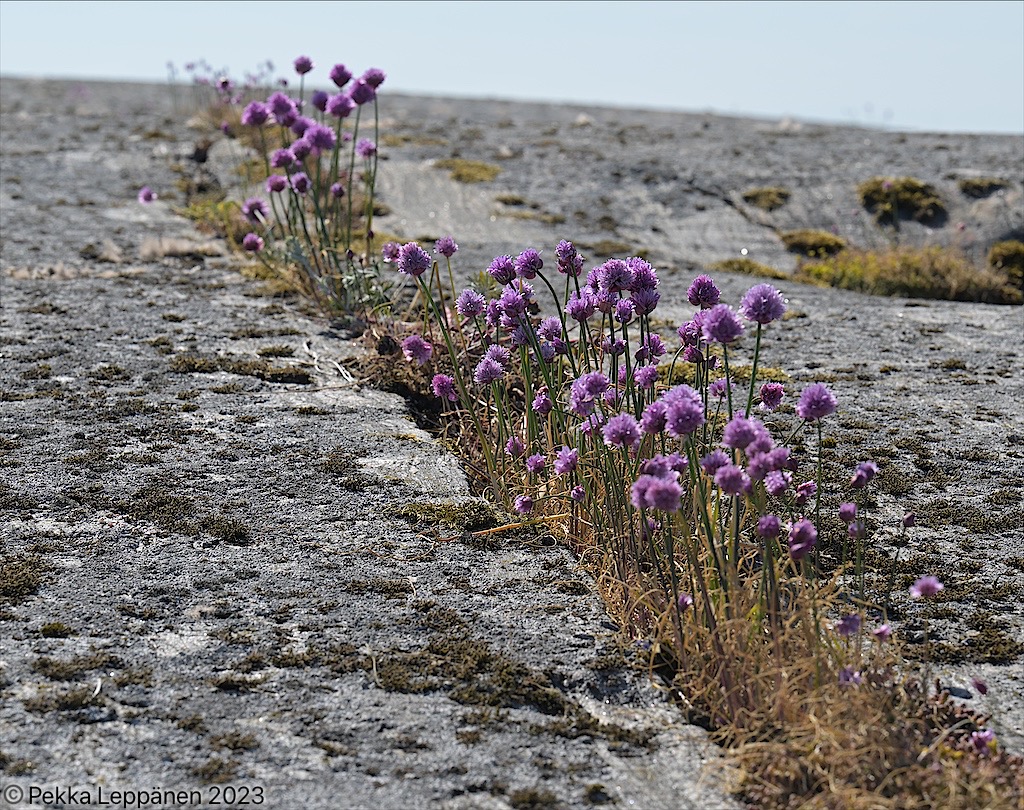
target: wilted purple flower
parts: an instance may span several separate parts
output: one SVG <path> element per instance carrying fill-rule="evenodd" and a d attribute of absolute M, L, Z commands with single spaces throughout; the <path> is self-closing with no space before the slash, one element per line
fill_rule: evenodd
<path fill-rule="evenodd" d="M 523 278 L 529 279 L 533 279 L 536 275 L 543 267 L 543 261 L 538 251 L 532 248 L 530 248 L 521 252 L 514 262 L 514 267 L 516 274 Z"/>
<path fill-rule="evenodd" d="M 736 340 L 742 335 L 744 328 L 732 308 L 725 304 L 716 304 L 707 311 L 702 324 L 702 334 L 705 340 L 716 343 L 727 344 Z"/>
<path fill-rule="evenodd" d="M 658 477 L 650 475 L 641 475 L 633 484 L 631 488 L 631 502 L 636 509 L 656 509 L 660 511 L 671 512 L 678 511 L 681 504 L 682 488 L 675 477 Z"/>
<path fill-rule="evenodd" d="M 993 730 L 989 729 L 985 729 L 972 732 L 970 739 L 972 745 L 979 754 L 987 754 L 991 749 L 992 745 L 995 741 L 995 735 Z"/>
<path fill-rule="evenodd" d="M 861 618 L 859 614 L 853 613 L 845 616 L 837 623 L 836 630 L 839 635 L 844 637 L 848 637 L 855 634 L 859 631 L 861 624 Z"/>
<path fill-rule="evenodd" d="M 440 399 L 446 399 L 452 401 L 457 401 L 458 397 L 455 387 L 454 378 L 448 375 L 442 374 L 435 374 L 431 383 L 434 396 Z"/>
<path fill-rule="evenodd" d="M 635 370 L 634 376 L 635 382 L 641 389 L 648 390 L 654 387 L 658 379 L 658 367 L 655 365 L 647 365 Z"/>
<path fill-rule="evenodd" d="M 806 481 L 798 486 L 796 491 L 795 500 L 796 505 L 801 506 L 816 494 L 817 490 L 817 484 L 813 481 Z"/>
<path fill-rule="evenodd" d="M 535 396 L 531 405 L 534 412 L 541 416 L 546 416 L 552 411 L 553 407 L 552 401 L 546 390 L 542 390 Z"/>
<path fill-rule="evenodd" d="M 585 498 L 586 493 L 584 487 L 581 485 L 575 485 L 570 492 L 570 498 L 576 502 L 582 502 Z"/>
<path fill-rule="evenodd" d="M 935 595 L 944 589 L 944 585 L 934 576 L 928 575 L 917 580 L 910 588 L 910 598 L 917 600 L 926 597 L 930 597 Z"/>
<path fill-rule="evenodd" d="M 726 464 L 716 471 L 714 478 L 715 484 L 721 489 L 722 493 L 728 496 L 737 496 L 744 492 L 750 485 L 749 479 L 745 472 L 740 468 L 733 464 Z"/>
<path fill-rule="evenodd" d="M 721 450 L 714 450 L 703 457 L 700 461 L 700 465 L 703 471 L 710 477 L 714 477 L 718 470 L 730 463 L 730 459 L 728 455 Z"/>
<path fill-rule="evenodd" d="M 645 434 L 656 434 L 665 430 L 667 423 L 667 415 L 668 407 L 662 400 L 656 400 L 648 405 L 643 412 L 640 423 L 641 429 Z M 655 368 L 652 366 L 645 368 Z"/>
<path fill-rule="evenodd" d="M 294 191 L 300 194 L 305 194 L 309 189 L 311 185 L 311 182 L 308 176 L 304 172 L 299 172 L 291 176 L 291 184 Z"/>
<path fill-rule="evenodd" d="M 285 168 L 292 165 L 295 161 L 295 154 L 288 149 L 281 148 L 274 151 L 271 156 L 270 163 L 273 168 Z"/>
<path fill-rule="evenodd" d="M 515 263 L 513 259 L 510 255 L 502 255 L 494 258 L 488 268 L 488 273 L 500 284 L 509 284 L 515 277 Z"/>
<path fill-rule="evenodd" d="M 502 365 L 490 358 L 484 357 L 477 365 L 474 371 L 474 379 L 476 383 L 483 385 L 489 384 L 494 382 L 501 378 L 505 370 Z"/>
<path fill-rule="evenodd" d="M 883 643 L 890 639 L 892 632 L 891 626 L 886 623 L 881 625 L 880 625 L 872 631 L 872 635 L 878 642 Z"/>
<path fill-rule="evenodd" d="M 138 193 L 138 202 L 142 204 L 147 205 L 153 202 L 157 199 L 157 195 L 149 186 L 143 186 Z"/>
<path fill-rule="evenodd" d="M 265 245 L 264 240 L 258 235 L 254 233 L 248 233 L 243 237 L 242 244 L 243 249 L 250 252 L 259 252 L 263 250 Z"/>
<path fill-rule="evenodd" d="M 266 188 L 268 193 L 279 193 L 287 189 L 288 181 L 286 177 L 279 175 L 270 175 L 266 181 Z"/>
<path fill-rule="evenodd" d="M 363 80 L 372 87 L 376 89 L 384 82 L 386 75 L 383 71 L 378 68 L 371 67 L 365 71 L 362 77 Z"/>
<path fill-rule="evenodd" d="M 796 410 L 798 416 L 805 421 L 815 421 L 830 415 L 836 411 L 837 405 L 837 399 L 831 390 L 825 385 L 821 383 L 814 383 L 805 388 L 800 395 Z"/>
<path fill-rule="evenodd" d="M 241 115 L 241 124 L 248 126 L 261 126 L 266 123 L 270 116 L 270 109 L 264 104 L 258 101 L 252 101 L 246 106 Z"/>
<path fill-rule="evenodd" d="M 538 473 L 544 468 L 546 459 L 544 455 L 540 454 L 535 454 L 528 457 L 526 461 L 526 466 L 529 472 L 534 473 Z"/>
<path fill-rule="evenodd" d="M 690 304 L 694 306 L 698 306 L 704 309 L 708 309 L 718 304 L 720 300 L 720 291 L 710 276 L 703 274 L 695 278 L 688 289 L 687 294 L 687 298 Z"/>
<path fill-rule="evenodd" d="M 849 524 L 856 518 L 857 511 L 857 507 L 855 503 L 848 502 L 840 503 L 839 510 L 839 517 L 845 522 Z"/>
<path fill-rule="evenodd" d="M 775 411 L 781 403 L 784 397 L 784 386 L 776 382 L 769 382 L 762 385 L 759 390 L 759 398 L 760 400 L 759 409 L 769 412 Z"/>
<path fill-rule="evenodd" d="M 757 529 L 757 534 L 761 537 L 767 539 L 778 537 L 781 530 L 781 523 L 778 517 L 772 514 L 768 514 L 761 517 L 758 522 Z"/>
<path fill-rule="evenodd" d="M 269 210 L 265 201 L 259 198 L 249 198 L 241 205 L 241 211 L 244 217 L 251 222 L 256 223 L 265 222 L 269 215 Z"/>
<path fill-rule="evenodd" d="M 562 446 L 558 452 L 553 466 L 557 475 L 564 475 L 575 471 L 577 467 L 579 454 L 577 449 L 566 446 Z"/>
<path fill-rule="evenodd" d="M 792 479 L 791 473 L 782 471 L 773 471 L 766 474 L 764 479 L 766 491 L 774 497 L 780 497 L 788 488 Z"/>
<path fill-rule="evenodd" d="M 916 514 L 913 512 L 907 512 L 904 516 L 902 521 L 902 525 L 906 528 L 910 528 L 914 526 L 916 522 Z"/>
<path fill-rule="evenodd" d="M 879 468 L 873 461 L 865 461 L 857 465 L 855 472 L 850 482 L 850 486 L 855 489 L 864 488 L 874 477 L 877 473 Z"/>
<path fill-rule="evenodd" d="M 377 150 L 375 143 L 371 140 L 366 138 L 362 138 L 357 143 L 355 149 L 356 154 L 361 158 L 368 159 L 372 157 L 376 154 Z"/>
<path fill-rule="evenodd" d="M 356 106 L 352 99 L 347 95 L 343 93 L 332 95 L 327 101 L 326 110 L 329 114 L 336 118 L 343 119 L 349 116 Z"/>
<path fill-rule="evenodd" d="M 723 446 L 735 449 L 744 449 L 758 437 L 758 424 L 755 420 L 736 415 L 723 429 Z"/>
<path fill-rule="evenodd" d="M 523 440 L 518 436 L 513 435 L 506 443 L 505 450 L 507 454 L 514 458 L 518 458 L 525 454 L 526 446 Z"/>
<path fill-rule="evenodd" d="M 472 318 L 481 314 L 484 310 L 486 303 L 484 296 L 474 290 L 467 288 L 460 293 L 456 300 L 456 309 L 461 316 L 468 318 Z"/>
<path fill-rule="evenodd" d="M 862 675 L 860 671 L 855 670 L 850 666 L 845 666 L 840 672 L 838 677 L 840 685 L 845 687 L 852 686 L 859 686 L 862 682 Z"/>
<path fill-rule="evenodd" d="M 384 244 L 381 250 L 383 261 L 386 263 L 391 263 L 397 261 L 400 255 L 401 244 L 392 241 Z"/>
<path fill-rule="evenodd" d="M 693 606 L 694 602 L 692 595 L 685 593 L 680 593 L 677 600 L 677 604 L 680 611 L 685 610 Z"/>
<path fill-rule="evenodd" d="M 458 250 L 458 246 L 452 236 L 443 236 L 435 242 L 435 252 L 448 258 L 454 255 Z"/>
<path fill-rule="evenodd" d="M 985 696 L 988 692 L 988 684 L 982 679 L 975 676 L 970 679 L 971 685 L 980 695 Z"/>
<path fill-rule="evenodd" d="M 519 514 L 529 514 L 533 509 L 534 503 L 531 497 L 526 495 L 522 495 L 515 498 L 513 507 L 515 512 Z"/>
<path fill-rule="evenodd" d="M 303 75 L 312 71 L 314 66 L 312 60 L 307 56 L 299 56 L 294 61 L 294 68 L 299 75 Z"/>
<path fill-rule="evenodd" d="M 403 354 L 407 361 L 423 365 L 429 360 L 432 354 L 432 345 L 428 342 L 418 335 L 411 335 L 403 340 L 402 345 Z"/>
<path fill-rule="evenodd" d="M 429 255 L 415 242 L 409 242 L 401 247 L 397 261 L 398 271 L 403 274 L 418 277 L 431 267 L 432 262 Z"/>
<path fill-rule="evenodd" d="M 347 69 L 345 65 L 340 63 L 334 65 L 329 72 L 329 78 L 337 87 L 342 88 L 351 79 L 353 74 Z"/>
<path fill-rule="evenodd" d="M 817 530 L 812 522 L 806 519 L 801 519 L 790 525 L 789 533 L 789 549 L 792 559 L 798 561 L 804 558 L 816 544 L 817 538 Z"/>
<path fill-rule="evenodd" d="M 345 194 L 345 188 L 343 183 L 339 182 L 334 182 L 330 187 L 329 192 L 333 199 L 341 199 Z M 398 243 L 389 243 L 393 245 Z"/>
<path fill-rule="evenodd" d="M 636 420 L 631 414 L 622 413 L 610 418 L 604 428 L 603 435 L 606 444 L 613 447 L 626 448 L 634 448 L 640 443 L 641 437 L 640 427 Z"/>
<path fill-rule="evenodd" d="M 373 86 L 368 83 L 365 79 L 361 78 L 356 80 L 350 89 L 349 94 L 353 102 L 357 105 L 361 106 L 374 100 L 376 94 Z"/>
<path fill-rule="evenodd" d="M 315 90 L 311 95 L 311 102 L 312 106 L 321 112 L 326 111 L 326 106 L 329 99 L 329 94 L 322 90 Z"/>
<path fill-rule="evenodd" d="M 786 309 L 782 294 L 770 284 L 762 283 L 750 288 L 741 300 L 740 309 L 741 314 L 748 320 L 762 324 L 767 324 L 782 317 Z"/>

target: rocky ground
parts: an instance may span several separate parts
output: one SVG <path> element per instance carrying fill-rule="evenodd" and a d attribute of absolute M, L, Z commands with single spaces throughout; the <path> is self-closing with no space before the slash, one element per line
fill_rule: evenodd
<path fill-rule="evenodd" d="M 459 462 L 416 426 L 402 401 L 353 378 L 361 346 L 308 308 L 236 273 L 234 259 L 175 214 L 175 179 L 194 168 L 195 133 L 165 87 L 0 81 L 0 521 L 0 763 L 4 788 L 43 785 L 194 789 L 211 805 L 219 785 L 264 789 L 267 806 L 503 808 L 602 804 L 655 808 L 731 806 L 703 731 L 685 724 L 644 675 L 626 666 L 618 637 L 589 580 L 566 551 L 533 534 L 469 539 L 460 530 L 487 515 L 472 501 Z M 665 324 L 689 317 L 683 290 L 704 263 L 744 254 L 785 270 L 794 266 L 777 233 L 794 226 L 833 229 L 857 245 L 880 245 L 892 238 L 859 209 L 854 188 L 873 174 L 910 174 L 935 184 L 950 202 L 949 220 L 930 229 L 908 222 L 898 238 L 916 244 L 957 244 L 981 257 L 990 243 L 1022 234 L 1023 141 L 1016 137 L 895 133 L 694 115 L 384 96 L 382 198 L 391 210 L 378 226 L 403 238 L 457 237 L 459 274 L 471 277 L 495 255 L 575 239 L 591 257 L 645 251 L 662 273 Z M 779 282 L 796 317 L 770 331 L 765 356 L 796 383 L 827 380 L 841 398 L 831 462 L 842 467 L 871 456 L 882 465 L 874 537 L 880 551 L 893 553 L 899 519 L 908 508 L 920 515 L 899 578 L 939 573 L 950 596 L 929 615 L 945 661 L 938 671 L 945 685 L 988 712 L 1004 745 L 1024 749 L 1022 443 L 1024 439 L 1024 313 L 1023 308 L 881 298 Z M 485 160 L 503 169 L 491 183 L 458 184 L 432 162 L 451 157 Z M 788 205 L 770 214 L 743 203 L 742 191 L 763 184 L 791 189 Z M 1011 186 L 982 201 L 959 196 L 955 180 L 965 176 L 1003 176 Z M 213 147 L 207 166 L 226 187 L 238 182 L 226 147 Z M 720 274 L 725 301 L 736 302 L 751 279 Z M 900 601 L 906 636 L 913 643 L 921 614 Z M 152 207 L 134 201 L 144 183 L 162 195 Z M 983 700 L 968 683 L 983 676 L 992 688 Z"/>

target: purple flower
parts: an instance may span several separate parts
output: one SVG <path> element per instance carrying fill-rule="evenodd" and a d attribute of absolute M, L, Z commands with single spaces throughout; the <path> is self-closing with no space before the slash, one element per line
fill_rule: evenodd
<path fill-rule="evenodd" d="M 891 637 L 892 631 L 891 626 L 886 623 L 881 625 L 880 625 L 872 631 L 872 636 L 880 643 L 884 643 Z"/>
<path fill-rule="evenodd" d="M 528 457 L 526 461 L 526 468 L 532 473 L 538 473 L 544 469 L 546 459 L 544 455 L 540 454 L 535 454 Z"/>
<path fill-rule="evenodd" d="M 347 69 L 345 65 L 340 63 L 334 65 L 329 72 L 329 78 L 338 88 L 342 88 L 351 79 L 353 74 Z"/>
<path fill-rule="evenodd" d="M 618 293 L 628 290 L 633 282 L 634 274 L 631 268 L 624 261 L 617 259 L 610 259 L 598 268 L 596 276 L 599 289 L 607 293 Z"/>
<path fill-rule="evenodd" d="M 577 449 L 566 446 L 562 446 L 558 452 L 553 466 L 556 474 L 561 475 L 572 473 L 577 469 L 579 454 Z"/>
<path fill-rule="evenodd" d="M 534 503 L 531 497 L 526 495 L 516 497 L 513 508 L 516 513 L 521 514 L 529 514 L 533 509 Z"/>
<path fill-rule="evenodd" d="M 472 318 L 480 315 L 484 310 L 486 303 L 484 296 L 472 289 L 465 289 L 459 295 L 456 300 L 456 309 L 461 316 L 468 318 Z"/>
<path fill-rule="evenodd" d="M 653 291 L 659 284 L 656 272 L 652 266 L 644 259 L 637 257 L 631 257 L 626 260 L 626 264 L 632 274 L 632 280 L 630 284 L 629 289 L 632 294 L 643 291 Z"/>
<path fill-rule="evenodd" d="M 716 471 L 714 478 L 715 484 L 721 489 L 722 493 L 728 496 L 738 496 L 748 488 L 750 484 L 749 478 L 742 469 L 733 464 L 726 464 Z"/>
<path fill-rule="evenodd" d="M 584 487 L 581 485 L 575 485 L 570 492 L 570 498 L 577 503 L 584 501 L 586 495 Z"/>
<path fill-rule="evenodd" d="M 581 323 L 587 320 L 593 315 L 596 308 L 596 300 L 591 292 L 584 290 L 581 294 L 571 293 L 565 308 L 566 313 L 573 319 Z"/>
<path fill-rule="evenodd" d="M 384 82 L 386 75 L 383 71 L 378 68 L 371 67 L 366 70 L 362 76 L 362 80 L 375 89 L 379 87 Z"/>
<path fill-rule="evenodd" d="M 500 284 L 508 284 L 512 281 L 516 274 L 514 261 L 510 255 L 502 255 L 494 258 L 488 268 L 488 273 Z"/>
<path fill-rule="evenodd" d="M 627 324 L 632 320 L 634 313 L 634 309 L 633 302 L 629 299 L 620 299 L 615 305 L 615 319 L 623 324 Z"/>
<path fill-rule="evenodd" d="M 773 412 L 778 408 L 784 397 L 784 388 L 782 384 L 774 382 L 770 382 L 762 385 L 759 390 L 759 398 L 760 400 L 759 409 L 768 412 Z"/>
<path fill-rule="evenodd" d="M 518 458 L 525 454 L 526 446 L 522 439 L 518 436 L 511 436 L 504 447 L 507 454 L 514 458 Z"/>
<path fill-rule="evenodd" d="M 287 187 L 288 181 L 286 177 L 279 175 L 270 175 L 266 181 L 266 188 L 268 193 L 280 193 Z"/>
<path fill-rule="evenodd" d="M 311 182 L 308 176 L 304 172 L 299 172 L 291 176 L 291 183 L 293 190 L 299 194 L 305 194 L 309 189 L 311 185 Z"/>
<path fill-rule="evenodd" d="M 292 165 L 295 161 L 295 154 L 288 149 L 283 148 L 276 150 L 272 153 L 270 163 L 273 168 L 285 168 Z"/>
<path fill-rule="evenodd" d="M 307 56 L 299 56 L 294 61 L 294 68 L 299 75 L 303 75 L 312 71 L 314 66 L 312 60 Z"/>
<path fill-rule="evenodd" d="M 435 252 L 450 259 L 458 250 L 458 246 L 452 236 L 443 236 L 435 242 Z"/>
<path fill-rule="evenodd" d="M 583 259 L 576 250 L 572 242 L 563 239 L 556 248 L 557 264 L 557 268 L 559 273 L 573 277 L 577 277 L 581 274 L 583 267 Z"/>
<path fill-rule="evenodd" d="M 761 537 L 767 539 L 778 537 L 781 530 L 781 523 L 778 517 L 772 514 L 768 514 L 761 517 L 758 522 L 756 533 Z"/>
<path fill-rule="evenodd" d="M 312 106 L 321 112 L 325 112 L 327 103 L 329 99 L 329 94 L 322 90 L 315 90 L 311 95 L 311 102 Z"/>
<path fill-rule="evenodd" d="M 741 314 L 748 320 L 762 324 L 767 324 L 782 317 L 785 311 L 786 307 L 781 293 L 771 285 L 766 283 L 761 283 L 750 288 L 741 300 L 740 309 Z"/>
<path fill-rule="evenodd" d="M 658 367 L 655 365 L 648 365 L 640 368 L 635 371 L 634 376 L 636 383 L 641 389 L 648 390 L 654 387 L 658 379 Z"/>
<path fill-rule="evenodd" d="M 429 360 L 432 354 L 432 345 L 428 342 L 418 335 L 411 335 L 403 340 L 402 345 L 403 354 L 407 361 L 423 365 Z"/>
<path fill-rule="evenodd" d="M 789 472 L 777 471 L 773 471 L 766 474 L 764 481 L 767 492 L 775 497 L 779 497 L 784 493 L 791 483 L 792 477 Z"/>
<path fill-rule="evenodd" d="M 910 528 L 914 526 L 916 522 L 916 514 L 913 512 L 907 512 L 904 516 L 902 521 L 902 525 L 906 528 Z"/>
<path fill-rule="evenodd" d="M 356 154 L 361 158 L 365 159 L 369 159 L 375 155 L 377 151 L 375 143 L 371 140 L 366 138 L 362 138 L 357 143 L 355 149 Z"/>
<path fill-rule="evenodd" d="M 988 684 L 982 679 L 975 676 L 970 679 L 972 687 L 981 695 L 984 696 L 988 694 Z"/>
<path fill-rule="evenodd" d="M 304 116 L 298 116 L 289 128 L 295 134 L 299 136 L 304 135 L 309 128 L 315 123 L 311 118 Z"/>
<path fill-rule="evenodd" d="M 386 263 L 396 262 L 400 255 L 401 245 L 394 241 L 383 244 L 381 251 L 383 260 Z"/>
<path fill-rule="evenodd" d="M 720 291 L 710 276 L 703 274 L 696 277 L 691 284 L 687 292 L 687 298 L 690 304 L 694 306 L 698 306 L 704 309 L 708 309 L 718 304 L 720 300 Z"/>
<path fill-rule="evenodd" d="M 415 242 L 409 242 L 401 247 L 397 262 L 399 272 L 414 277 L 418 277 L 431 267 L 432 262 L 429 255 Z"/>
<path fill-rule="evenodd" d="M 910 597 L 916 600 L 935 595 L 944 589 L 943 585 L 935 576 L 927 575 L 917 580 L 910 588 Z"/>
<path fill-rule="evenodd" d="M 329 127 L 314 123 L 305 132 L 304 139 L 312 148 L 321 152 L 327 152 L 334 149 L 336 142 L 336 137 L 334 131 Z"/>
<path fill-rule="evenodd" d="M 990 729 L 985 729 L 972 732 L 970 739 L 972 745 L 979 754 L 985 754 L 990 751 L 995 740 L 995 733 Z"/>
<path fill-rule="evenodd" d="M 553 404 L 546 390 L 540 391 L 534 398 L 531 406 L 534 412 L 541 416 L 547 416 L 553 409 Z"/>
<path fill-rule="evenodd" d="M 700 461 L 700 465 L 703 471 L 710 477 L 714 477 L 718 470 L 730 463 L 729 456 L 721 450 L 715 450 L 704 456 Z"/>
<path fill-rule="evenodd" d="M 356 106 L 352 99 L 346 94 L 340 93 L 330 97 L 327 102 L 326 111 L 335 118 L 342 119 L 347 118 L 355 108 Z"/>
<path fill-rule="evenodd" d="M 490 359 L 496 362 L 501 366 L 503 370 L 508 370 L 511 360 L 511 353 L 506 347 L 496 344 L 492 344 L 486 350 L 484 356 L 486 359 Z"/>
<path fill-rule="evenodd" d="M 878 466 L 872 461 L 865 461 L 857 465 L 854 475 L 851 479 L 850 486 L 855 489 L 859 489 L 863 488 L 872 480 L 879 470 Z"/>
<path fill-rule="evenodd" d="M 863 539 L 866 535 L 866 523 L 862 520 L 853 520 L 848 527 L 848 537 L 852 540 L 856 540 Z"/>
<path fill-rule="evenodd" d="M 744 330 L 743 325 L 730 306 L 723 304 L 716 304 L 707 311 L 702 324 L 702 336 L 709 342 L 727 344 L 733 342 L 741 336 Z"/>
<path fill-rule="evenodd" d="M 641 475 L 633 484 L 631 488 L 631 502 L 636 509 L 654 509 L 667 512 L 674 512 L 680 509 L 682 494 L 682 488 L 675 477 L 666 477 L 647 475 Z"/>
<path fill-rule="evenodd" d="M 718 399 L 725 397 L 727 392 L 731 391 L 732 386 L 730 380 L 724 376 L 710 383 L 709 390 L 709 396 Z"/>
<path fill-rule="evenodd" d="M 603 373 L 595 371 L 583 374 L 571 384 L 569 408 L 575 413 L 581 416 L 586 416 L 593 413 L 596 399 L 602 395 L 608 388 L 610 384 L 608 379 Z"/>
<path fill-rule="evenodd" d="M 837 405 L 836 397 L 828 387 L 821 383 L 814 383 L 805 388 L 801 393 L 796 408 L 797 416 L 806 421 L 815 421 L 830 415 L 836 411 Z"/>
<path fill-rule="evenodd" d="M 345 186 L 340 182 L 335 182 L 330 187 L 329 192 L 333 199 L 341 199 L 345 194 Z M 391 244 L 396 244 L 397 247 L 397 243 L 388 243 Z"/>
<path fill-rule="evenodd" d="M 693 606 L 694 602 L 692 595 L 685 593 L 680 593 L 677 600 L 677 603 L 679 610 L 683 611 Z"/>
<path fill-rule="evenodd" d="M 806 519 L 801 519 L 790 525 L 788 542 L 790 554 L 793 560 L 798 561 L 804 558 L 816 544 L 817 538 L 817 531 L 813 523 Z"/>
<path fill-rule="evenodd" d="M 242 125 L 259 127 L 266 123 L 270 116 L 270 109 L 264 104 L 258 101 L 252 101 L 245 107 L 240 118 Z"/>
<path fill-rule="evenodd" d="M 269 214 L 269 210 L 265 201 L 259 198 L 250 198 L 245 201 L 241 207 L 241 211 L 244 217 L 251 222 L 258 224 L 267 220 Z"/>
<path fill-rule="evenodd" d="M 289 148 L 291 152 L 298 161 L 304 160 L 312 151 L 312 146 L 307 140 L 300 138 L 292 143 Z"/>
<path fill-rule="evenodd" d="M 294 101 L 284 93 L 277 91 L 268 98 L 267 104 L 276 122 L 281 126 L 289 127 L 294 122 L 298 115 L 297 107 Z"/>
<path fill-rule="evenodd" d="M 857 633 L 861 626 L 861 618 L 859 614 L 853 613 L 845 616 L 837 623 L 836 628 L 837 633 L 843 637 L 848 637 Z"/>
<path fill-rule="evenodd" d="M 798 486 L 796 491 L 795 500 L 796 505 L 802 506 L 816 494 L 817 490 L 817 484 L 813 481 L 806 481 Z"/>
<path fill-rule="evenodd" d="M 259 252 L 263 250 L 265 245 L 264 241 L 259 235 L 250 232 L 243 237 L 242 244 L 243 249 L 250 252 Z"/>
<path fill-rule="evenodd" d="M 647 315 L 654 311 L 660 299 L 660 294 L 655 290 L 649 289 L 635 291 L 631 293 L 631 301 L 636 312 L 641 315 Z"/>
<path fill-rule="evenodd" d="M 852 522 L 856 517 L 857 511 L 857 507 L 855 503 L 848 502 L 840 503 L 839 510 L 839 515 L 842 520 L 848 524 Z"/>
<path fill-rule="evenodd" d="M 537 250 L 530 248 L 520 253 L 518 257 L 515 259 L 514 266 L 516 274 L 523 278 L 530 279 L 535 278 L 537 273 L 543 268 L 543 262 Z"/>
<path fill-rule="evenodd" d="M 505 370 L 500 364 L 490 358 L 484 357 L 477 365 L 474 371 L 474 380 L 479 384 L 484 385 L 492 383 L 501 378 Z"/>
<path fill-rule="evenodd" d="M 455 389 L 454 378 L 448 375 L 442 374 L 435 374 L 432 380 L 431 386 L 435 397 L 452 401 L 457 401 L 458 397 Z"/>
<path fill-rule="evenodd" d="M 668 407 L 662 400 L 656 400 L 648 405 L 645 409 L 642 415 L 640 425 L 643 432 L 647 434 L 656 434 L 665 430 L 667 423 L 667 417 Z"/>
<path fill-rule="evenodd" d="M 137 197 L 139 203 L 147 205 L 153 202 L 158 198 L 156 193 L 148 186 L 144 186 L 139 190 Z"/>
<path fill-rule="evenodd" d="M 855 670 L 850 666 L 845 666 L 840 672 L 838 677 L 840 685 L 845 687 L 854 686 L 859 686 L 862 682 L 862 675 L 860 671 Z"/>
<path fill-rule="evenodd" d="M 640 426 L 631 414 L 621 413 L 609 419 L 603 430 L 604 439 L 606 444 L 613 447 L 626 448 L 634 448 L 639 445 L 641 438 Z"/>
<path fill-rule="evenodd" d="M 361 106 L 374 100 L 376 95 L 374 88 L 365 79 L 361 78 L 354 82 L 349 91 L 349 95 L 355 104 Z"/>
<path fill-rule="evenodd" d="M 665 393 L 662 398 L 667 406 L 666 428 L 672 437 L 678 438 L 689 434 L 705 423 L 705 416 L 703 403 L 699 394 L 687 385 L 680 385 Z"/>
<path fill-rule="evenodd" d="M 723 446 L 735 449 L 744 449 L 758 437 L 758 431 L 759 423 L 755 420 L 745 418 L 741 416 L 736 416 L 726 425 L 723 431 Z"/>

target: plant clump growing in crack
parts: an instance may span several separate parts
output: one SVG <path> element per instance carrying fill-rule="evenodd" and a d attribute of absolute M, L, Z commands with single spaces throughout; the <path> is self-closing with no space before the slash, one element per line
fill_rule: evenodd
<path fill-rule="evenodd" d="M 888 177 L 876 176 L 860 184 L 856 189 L 862 205 L 882 225 L 890 225 L 898 228 L 900 220 L 912 220 L 928 225 L 942 225 L 947 215 L 946 205 L 933 185 L 912 177 Z"/>
<path fill-rule="evenodd" d="M 772 186 L 753 188 L 743 192 L 742 197 L 744 201 L 766 212 L 771 212 L 785 205 L 791 195 L 788 189 Z"/>

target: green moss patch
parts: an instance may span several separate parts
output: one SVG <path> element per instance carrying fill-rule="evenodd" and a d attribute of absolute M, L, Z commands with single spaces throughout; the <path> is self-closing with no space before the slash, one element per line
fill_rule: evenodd
<path fill-rule="evenodd" d="M 837 254 L 847 246 L 847 241 L 827 231 L 808 229 L 800 229 L 781 233 L 780 237 L 788 251 L 809 257 L 818 257 L 822 258 Z"/>
<path fill-rule="evenodd" d="M 0 605 L 17 605 L 36 593 L 43 583 L 46 572 L 49 570 L 49 566 L 40 555 L 32 554 L 21 554 L 0 552 Z"/>
<path fill-rule="evenodd" d="M 1024 242 L 1017 240 L 1008 240 L 994 244 L 988 254 L 987 259 L 989 267 L 998 272 L 1005 273 L 1011 286 L 1019 290 L 1024 289 Z"/>
<path fill-rule="evenodd" d="M 791 195 L 788 190 L 780 187 L 760 187 L 747 190 L 741 195 L 744 201 L 767 212 L 773 211 L 781 207 L 787 202 Z"/>
<path fill-rule="evenodd" d="M 977 177 L 975 178 L 963 178 L 958 181 L 958 186 L 961 192 L 966 196 L 976 199 L 985 198 L 1000 190 L 1008 187 L 1009 183 L 1003 179 L 992 177 Z"/>
<path fill-rule="evenodd" d="M 427 525 L 459 532 L 474 532 L 498 527 L 506 523 L 501 513 L 494 507 L 483 500 L 457 503 L 448 502 L 430 503 L 410 503 L 389 509 L 389 514 L 405 520 L 414 525 Z"/>
<path fill-rule="evenodd" d="M 874 215 L 877 222 L 883 225 L 897 225 L 900 219 L 911 219 L 926 225 L 940 225 L 945 221 L 947 214 L 946 206 L 933 186 L 915 178 L 909 177 L 886 177 L 876 176 L 859 185 L 857 190 L 860 201 L 866 210 Z"/>
<path fill-rule="evenodd" d="M 190 354 L 180 354 L 171 359 L 170 370 L 176 373 L 211 373 L 222 371 L 243 376 L 250 376 L 274 383 L 284 383 L 311 384 L 313 379 L 309 372 L 299 368 L 288 366 L 274 367 L 265 360 L 244 360 L 228 358 L 213 358 Z"/>
<path fill-rule="evenodd" d="M 502 171 L 500 166 L 484 162 L 459 158 L 451 158 L 434 161 L 435 168 L 450 170 L 450 177 L 457 182 L 466 183 L 479 183 L 493 181 Z"/>

